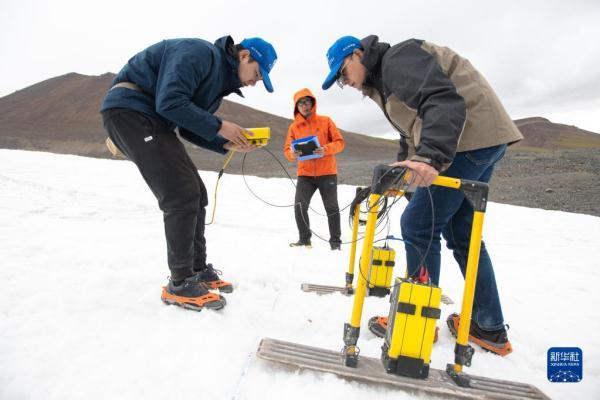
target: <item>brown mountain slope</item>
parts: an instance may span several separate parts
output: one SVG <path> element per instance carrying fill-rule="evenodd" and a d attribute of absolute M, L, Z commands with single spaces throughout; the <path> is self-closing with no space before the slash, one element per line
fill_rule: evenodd
<path fill-rule="evenodd" d="M 600 163 L 600 135 L 581 130 L 576 127 L 553 123 L 543 118 L 527 118 L 515 121 L 526 138 L 520 143 L 511 147 L 499 168 L 492 186 L 490 200 L 520 205 L 600 215 L 600 175 L 597 168 Z M 114 76 L 109 73 L 98 76 L 88 76 L 71 73 L 41 82 L 11 94 L 0 99 L 0 148 L 34 150 L 97 157 L 110 157 L 104 146 L 105 135 L 98 110 L 102 99 Z M 338 158 L 340 182 L 361 185 L 369 184 L 374 164 L 394 160 L 397 149 L 395 141 L 384 140 L 343 131 L 347 148 Z M 284 138 L 291 120 L 225 100 L 216 114 L 246 127 L 270 126 L 272 138 L 268 147 L 283 163 L 290 174 L 294 177 L 294 165 L 286 161 L 281 154 Z M 285 173 L 276 161 L 261 150 L 248 154 L 245 173 L 251 175 L 284 177 Z M 220 154 L 189 146 L 191 156 L 200 170 L 219 170 L 225 160 Z M 228 169 L 228 173 L 241 173 L 241 156 L 235 156 Z"/>
<path fill-rule="evenodd" d="M 41 82 L 0 99 L 0 148 L 35 150 L 99 157 L 109 157 L 103 142 L 106 136 L 98 112 L 102 99 L 114 76 L 109 73 L 98 76 L 88 76 L 72 73 Z M 369 175 L 375 158 L 382 162 L 395 159 L 396 148 L 390 141 L 347 132 L 343 132 L 348 148 L 339 158 L 340 170 L 345 172 L 339 176 L 341 182 L 352 182 L 357 178 Z M 270 126 L 272 137 L 269 147 L 288 168 L 291 175 L 294 171 L 293 165 L 282 158 L 281 152 L 287 130 L 291 120 L 225 100 L 217 113 L 221 117 L 247 127 Z M 285 176 L 278 163 L 262 150 L 248 155 L 245 168 L 248 174 L 263 176 Z M 191 156 L 199 169 L 219 170 L 224 160 L 221 155 L 195 147 L 189 146 Z M 241 173 L 241 155 L 234 158 L 228 172 Z"/>
<path fill-rule="evenodd" d="M 515 120 L 515 122 L 521 132 L 523 133 L 524 139 L 516 145 L 516 147 L 527 148 L 542 148 L 555 150 L 562 149 L 600 148 L 600 135 L 595 133 L 583 130 L 576 127 L 562 124 L 553 123 L 544 118 L 537 117 Z"/>
<path fill-rule="evenodd" d="M 99 157 L 107 157 L 101 144 L 106 136 L 102 126 L 98 110 L 102 96 L 111 83 L 114 74 L 104 74 L 100 76 L 88 76 L 71 73 L 41 82 L 13 93 L 0 99 L 0 147 L 5 148 L 48 151 L 52 152 Z"/>

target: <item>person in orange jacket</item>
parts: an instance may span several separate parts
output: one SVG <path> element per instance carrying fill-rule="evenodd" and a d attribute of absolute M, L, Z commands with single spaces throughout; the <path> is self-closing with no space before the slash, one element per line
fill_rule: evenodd
<path fill-rule="evenodd" d="M 294 121 L 289 127 L 284 149 L 284 155 L 290 162 L 297 162 L 297 181 L 295 197 L 295 218 L 299 233 L 299 241 L 290 244 L 291 247 L 311 247 L 311 234 L 308 210 L 311 199 L 316 190 L 319 190 L 327 215 L 330 234 L 329 244 L 332 250 L 341 250 L 341 231 L 339 209 L 337 197 L 337 166 L 335 154 L 340 153 L 344 148 L 344 139 L 334 123 L 329 117 L 316 114 L 316 99 L 309 89 L 305 88 L 294 94 Z M 321 157 L 308 160 L 298 160 L 299 151 L 292 150 L 292 141 L 316 135 L 320 146 L 313 151 Z"/>

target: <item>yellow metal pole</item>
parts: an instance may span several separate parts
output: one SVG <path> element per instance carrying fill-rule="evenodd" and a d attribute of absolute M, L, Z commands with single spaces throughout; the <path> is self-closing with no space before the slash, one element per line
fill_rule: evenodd
<path fill-rule="evenodd" d="M 354 271 L 355 260 L 357 243 L 359 220 L 360 222 L 360 203 L 355 206 L 353 221 L 352 239 L 349 265 L 348 274 L 353 277 Z M 346 281 L 346 288 L 352 288 L 352 282 Z"/>
<path fill-rule="evenodd" d="M 367 278 L 371 256 L 379 207 L 379 200 L 381 196 L 377 194 L 371 194 L 369 197 L 369 209 L 366 228 L 363 243 L 362 253 L 360 261 L 359 274 L 357 282 L 357 288 L 355 292 L 350 324 L 353 328 L 360 328 L 362 313 L 367 284 Z"/>
<path fill-rule="evenodd" d="M 472 309 L 476 284 L 482 237 L 482 232 L 484 217 L 484 212 L 479 211 L 475 211 L 474 214 L 469 249 L 466 272 L 460 321 L 457 337 L 457 343 L 464 346 L 468 346 L 468 339 L 471 321 Z M 454 363 L 454 371 L 458 373 L 462 372 L 462 364 Z"/>

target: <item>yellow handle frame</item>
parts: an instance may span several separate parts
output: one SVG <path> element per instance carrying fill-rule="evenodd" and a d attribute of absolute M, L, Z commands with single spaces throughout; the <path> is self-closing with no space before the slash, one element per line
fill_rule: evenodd
<path fill-rule="evenodd" d="M 374 238 L 375 230 L 379 208 L 379 200 L 381 195 L 372 193 L 369 197 L 369 202 L 368 215 L 362 251 L 359 268 L 359 273 L 350 322 L 350 326 L 354 328 L 359 328 L 361 320 L 362 312 L 367 284 L 367 279 Z"/>
<path fill-rule="evenodd" d="M 354 271 L 356 251 L 358 234 L 358 228 L 360 221 L 360 203 L 355 206 L 353 219 L 353 223 L 352 238 L 349 264 L 348 271 L 346 279 L 346 289 L 351 293 L 353 282 Z"/>
<path fill-rule="evenodd" d="M 468 340 L 480 253 L 484 218 L 488 187 L 485 183 L 463 180 L 457 178 L 438 176 L 431 184 L 463 191 L 468 199 L 474 204 L 474 213 L 465 278 L 465 282 L 461 312 L 461 323 L 458 330 L 456 343 L 464 347 L 468 346 Z M 360 263 L 360 268 L 349 325 L 356 330 L 360 329 L 363 307 L 367 284 L 367 277 L 375 234 L 375 230 L 379 208 L 379 200 L 382 194 L 371 193 L 369 197 L 369 210 Z M 459 374 L 462 370 L 462 365 L 455 361 L 453 370 Z M 354 247 L 351 256 L 351 272 L 354 267 Z M 355 214 L 355 228 L 357 222 Z M 405 179 L 409 178 L 407 173 Z"/>
<path fill-rule="evenodd" d="M 484 216 L 484 212 L 476 211 L 474 213 L 470 243 L 466 270 L 460 321 L 461 321 L 458 330 L 456 343 L 463 346 L 467 346 L 470 328 L 473 303 L 477 276 L 481 245 Z M 462 372 L 462 365 L 456 362 L 454 363 L 454 371 L 458 373 Z"/>

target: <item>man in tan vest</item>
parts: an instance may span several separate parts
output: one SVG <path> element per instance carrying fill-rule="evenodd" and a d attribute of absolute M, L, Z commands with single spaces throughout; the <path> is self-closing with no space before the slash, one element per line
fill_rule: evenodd
<path fill-rule="evenodd" d="M 410 168 L 416 188 L 401 218 L 401 229 L 405 245 L 409 275 L 418 276 L 423 266 L 434 284 L 439 284 L 441 236 L 445 239 L 464 275 L 472 223 L 473 209 L 460 191 L 436 186 L 429 187 L 438 174 L 489 183 L 496 164 L 503 156 L 508 145 L 523 138 L 487 81 L 468 61 L 451 50 L 422 40 L 411 39 L 392 46 L 379 41 L 377 36 L 372 35 L 360 40 L 351 36 L 343 36 L 331 46 L 327 54 L 330 70 L 322 89 L 328 89 L 336 80 L 340 87 L 351 86 L 372 99 L 379 105 L 389 122 L 400 133 L 400 148 L 395 166 Z M 508 355 L 512 350 L 507 334 L 490 256 L 482 243 L 469 339 L 486 349 L 501 355 Z M 378 334 L 385 333 L 387 318 L 374 317 L 371 330 Z M 460 317 L 453 313 L 446 322 L 455 336 Z"/>

